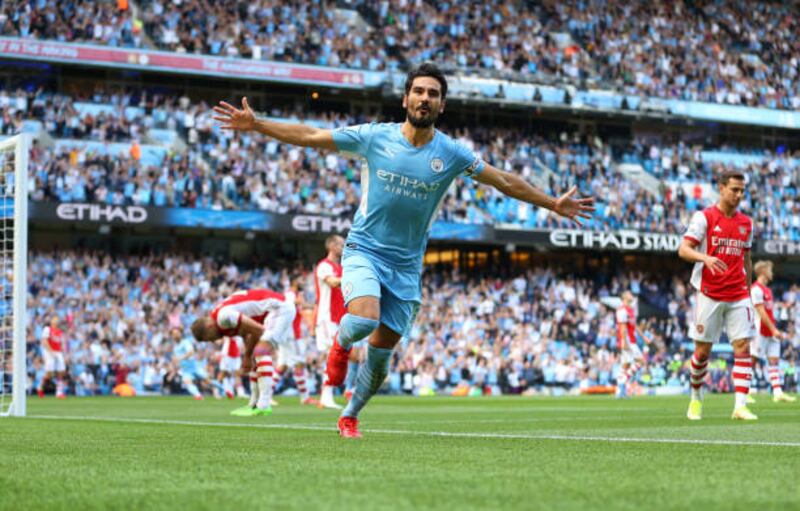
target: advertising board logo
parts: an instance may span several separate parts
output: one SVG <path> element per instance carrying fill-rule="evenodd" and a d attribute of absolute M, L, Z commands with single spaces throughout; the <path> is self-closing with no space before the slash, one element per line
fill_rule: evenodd
<path fill-rule="evenodd" d="M 643 233 L 636 231 L 627 231 L 605 232 L 557 229 L 550 232 L 550 242 L 557 247 L 568 248 L 578 248 L 608 250 L 637 251 L 676 251 L 680 245 L 681 237 L 675 234 Z"/>
<path fill-rule="evenodd" d="M 320 232 L 325 233 L 332 232 L 341 233 L 350 229 L 351 225 L 351 221 L 347 218 L 338 218 L 316 215 L 297 215 L 292 218 L 292 228 L 297 231 L 304 232 Z"/>
<path fill-rule="evenodd" d="M 74 203 L 65 203 L 58 206 L 56 210 L 56 214 L 61 220 L 76 221 L 111 222 L 119 222 L 129 224 L 137 224 L 145 222 L 148 218 L 148 214 L 145 208 L 137 206 L 119 206 L 96 204 Z"/>

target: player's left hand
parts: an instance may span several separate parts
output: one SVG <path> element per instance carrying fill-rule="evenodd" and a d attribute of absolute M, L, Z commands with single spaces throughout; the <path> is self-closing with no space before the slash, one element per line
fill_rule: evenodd
<path fill-rule="evenodd" d="M 587 219 L 591 218 L 591 213 L 595 212 L 594 202 L 594 198 L 580 198 L 576 199 L 572 197 L 577 193 L 577 187 L 573 186 L 571 189 L 557 199 L 553 209 L 554 212 L 573 221 L 579 225 L 582 225 L 581 218 Z"/>
<path fill-rule="evenodd" d="M 243 357 L 240 369 L 243 375 L 247 375 L 251 372 L 252 368 L 252 358 L 250 357 Z"/>

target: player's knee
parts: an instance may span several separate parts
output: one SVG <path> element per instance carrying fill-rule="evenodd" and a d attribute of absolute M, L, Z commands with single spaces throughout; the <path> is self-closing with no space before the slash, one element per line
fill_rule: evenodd
<path fill-rule="evenodd" d="M 347 308 L 347 313 L 363 318 L 371 319 L 376 321 L 380 319 L 380 302 L 378 298 L 373 296 L 363 296 L 354 299 L 349 302 Z"/>
<path fill-rule="evenodd" d="M 732 346 L 735 354 L 749 354 L 750 350 L 750 339 L 739 339 L 732 342 Z"/>
<path fill-rule="evenodd" d="M 365 317 L 350 313 L 344 315 L 341 321 L 339 329 L 339 337 L 340 341 L 344 341 L 349 343 L 356 342 L 368 336 L 379 326 L 379 322 L 377 318 Z"/>
<path fill-rule="evenodd" d="M 265 341 L 261 341 L 256 344 L 253 352 L 254 356 L 269 356 L 273 354 L 273 348 L 271 343 Z"/>

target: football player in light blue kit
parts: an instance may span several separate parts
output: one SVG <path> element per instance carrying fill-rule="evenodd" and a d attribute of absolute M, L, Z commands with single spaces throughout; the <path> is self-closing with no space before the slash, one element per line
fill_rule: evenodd
<path fill-rule="evenodd" d="M 579 217 L 588 218 L 594 210 L 592 198 L 575 199 L 575 186 L 559 198 L 549 196 L 517 175 L 502 171 L 488 164 L 466 147 L 433 127 L 437 117 L 444 111 L 447 85 L 444 75 L 433 64 L 423 64 L 408 73 L 403 100 L 407 120 L 402 123 L 373 123 L 333 130 L 257 119 L 244 97 L 241 110 L 223 101 L 214 109 L 223 129 L 254 130 L 288 144 L 352 153 L 367 160 L 361 177 L 362 199 L 344 248 L 342 286 L 347 312 L 341 320 L 337 340 L 330 351 L 327 370 L 330 382 L 343 382 L 347 369 L 348 353 L 353 343 L 369 336 L 367 355 L 358 376 L 354 394 L 338 421 L 340 436 L 358 439 L 358 413 L 378 390 L 387 376 L 393 349 L 412 322 L 420 303 L 422 262 L 431 225 L 450 184 L 460 175 L 466 175 L 513 198 L 545 208 L 579 223 Z"/>

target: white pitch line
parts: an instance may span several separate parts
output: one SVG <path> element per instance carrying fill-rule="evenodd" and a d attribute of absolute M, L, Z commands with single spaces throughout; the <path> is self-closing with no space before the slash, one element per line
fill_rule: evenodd
<path fill-rule="evenodd" d="M 552 440 L 586 442 L 677 444 L 774 447 L 793 447 L 800 448 L 800 442 L 752 441 L 740 440 L 661 438 L 582 436 L 547 434 L 491 433 L 428 431 L 398 430 L 393 429 L 365 429 L 364 433 L 396 435 L 459 438 L 538 440 Z M 29 415 L 33 419 L 87 421 L 193 426 L 269 429 L 324 431 L 337 431 L 332 427 L 308 424 L 254 424 L 157 419 L 148 419 L 113 417 L 40 415 Z"/>

